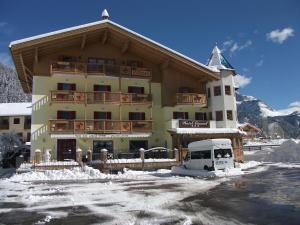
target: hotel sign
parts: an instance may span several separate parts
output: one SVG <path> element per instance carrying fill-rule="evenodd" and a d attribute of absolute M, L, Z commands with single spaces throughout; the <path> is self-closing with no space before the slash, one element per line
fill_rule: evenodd
<path fill-rule="evenodd" d="M 179 128 L 207 128 L 208 126 L 208 121 L 194 120 L 179 120 Z"/>

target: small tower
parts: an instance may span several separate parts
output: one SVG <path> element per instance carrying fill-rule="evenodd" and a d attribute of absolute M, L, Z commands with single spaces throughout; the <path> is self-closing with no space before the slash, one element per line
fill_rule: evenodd
<path fill-rule="evenodd" d="M 220 78 L 219 80 L 207 82 L 207 88 L 210 93 L 211 98 L 208 98 L 208 108 L 209 112 L 212 112 L 213 120 L 216 120 L 216 113 L 222 112 L 223 117 L 220 121 L 216 121 L 216 128 L 237 128 L 237 114 L 236 107 L 235 90 L 234 77 L 236 74 L 235 70 L 222 54 L 220 50 L 216 45 L 213 49 L 211 56 L 208 61 L 208 66 L 218 71 L 219 71 Z M 219 91 L 215 91 L 215 89 L 219 89 Z M 218 94 L 214 92 L 222 92 Z"/>
<path fill-rule="evenodd" d="M 102 12 L 102 16 L 101 14 L 102 20 L 108 20 L 109 18 L 109 14 L 107 10 L 105 8 Z"/>

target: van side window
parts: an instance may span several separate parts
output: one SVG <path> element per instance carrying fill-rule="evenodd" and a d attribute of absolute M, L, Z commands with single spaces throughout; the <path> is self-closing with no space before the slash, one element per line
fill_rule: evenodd
<path fill-rule="evenodd" d="M 191 159 L 211 159 L 211 152 L 210 150 L 206 150 L 204 151 L 192 151 L 191 154 Z"/>

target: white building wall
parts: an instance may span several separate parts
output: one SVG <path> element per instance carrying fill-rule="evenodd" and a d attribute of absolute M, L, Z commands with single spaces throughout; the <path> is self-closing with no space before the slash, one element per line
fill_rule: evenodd
<path fill-rule="evenodd" d="M 207 89 L 210 88 L 211 96 L 208 100 L 208 112 L 212 112 L 213 120 L 216 120 L 216 111 L 222 111 L 223 115 L 223 121 L 216 121 L 216 127 L 219 128 L 237 128 L 237 116 L 236 103 L 234 85 L 233 72 L 230 70 L 221 70 L 220 74 L 221 78 L 220 80 L 216 81 L 208 82 L 207 85 Z M 221 86 L 221 96 L 214 96 L 214 87 L 217 86 Z M 231 95 L 225 95 L 225 85 L 229 85 L 231 88 Z M 228 120 L 226 111 L 228 110 L 232 110 L 233 116 L 233 120 Z"/>

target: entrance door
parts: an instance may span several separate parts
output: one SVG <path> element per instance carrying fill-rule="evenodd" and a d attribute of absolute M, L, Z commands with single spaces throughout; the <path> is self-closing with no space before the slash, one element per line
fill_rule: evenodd
<path fill-rule="evenodd" d="M 57 160 L 59 161 L 63 161 L 67 159 L 71 159 L 76 160 L 76 139 L 58 139 L 57 142 Z"/>
<path fill-rule="evenodd" d="M 100 155 L 101 149 L 106 149 L 108 150 L 108 154 L 112 156 L 113 154 L 113 141 L 94 141 L 93 144 L 93 160 L 98 160 L 100 159 Z"/>

